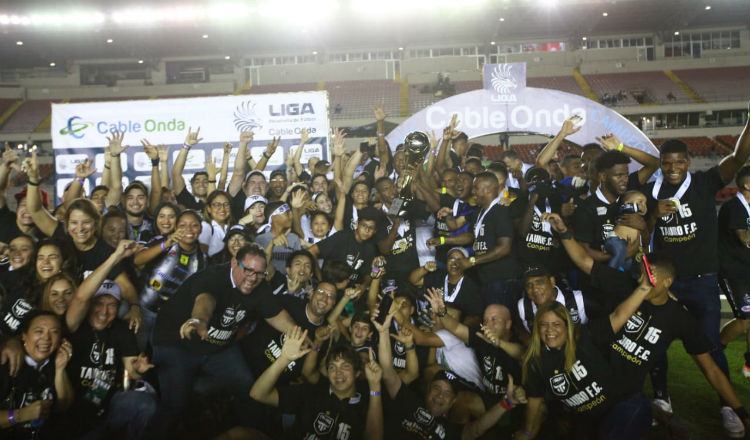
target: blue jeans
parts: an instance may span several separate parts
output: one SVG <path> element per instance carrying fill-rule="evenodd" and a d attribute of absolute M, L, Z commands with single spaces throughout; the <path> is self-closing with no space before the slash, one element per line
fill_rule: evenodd
<path fill-rule="evenodd" d="M 104 439 L 112 435 L 112 433 L 127 427 L 127 439 L 132 440 L 141 439 L 147 424 L 156 412 L 157 404 L 155 395 L 151 393 L 135 391 L 116 392 L 110 401 L 106 417 L 93 428 L 79 439 L 84 440 Z"/>
<path fill-rule="evenodd" d="M 606 238 L 604 245 L 605 249 L 612 257 L 608 263 L 608 266 L 615 269 L 621 268 L 628 271 L 632 262 L 633 261 L 627 258 L 627 252 L 628 248 L 627 241 L 617 236 Z"/>
<path fill-rule="evenodd" d="M 651 427 L 652 413 L 650 402 L 641 391 L 619 402 L 612 408 L 607 413 L 601 420 L 598 425 L 596 437 L 597 440 L 621 440 L 639 439 L 645 436 L 649 431 Z"/>
<path fill-rule="evenodd" d="M 521 296 L 521 285 L 520 281 L 513 279 L 509 280 L 502 280 L 482 285 L 480 289 L 480 294 L 484 302 L 485 307 L 491 304 L 501 304 L 506 306 L 510 310 L 515 310 L 518 300 Z"/>
<path fill-rule="evenodd" d="M 219 393 L 233 394 L 241 398 L 249 399 L 249 392 L 254 380 L 237 344 L 215 353 L 207 355 L 194 354 L 179 346 L 154 345 L 153 358 L 158 370 L 161 393 L 161 401 L 156 414 L 149 427 L 149 435 L 154 438 L 165 438 L 170 428 L 186 405 L 196 385 L 200 384 L 200 394 Z"/>
<path fill-rule="evenodd" d="M 705 275 L 677 277 L 670 288 L 671 292 L 676 296 L 679 301 L 697 321 L 699 327 L 708 339 L 711 345 L 709 353 L 718 366 L 729 379 L 729 370 L 727 360 L 720 342 L 720 332 L 721 308 L 718 281 L 716 274 Z M 652 375 L 652 381 L 658 396 L 661 392 L 666 394 L 666 371 L 667 359 L 666 352 L 654 363 L 654 368 L 658 368 L 661 374 Z"/>

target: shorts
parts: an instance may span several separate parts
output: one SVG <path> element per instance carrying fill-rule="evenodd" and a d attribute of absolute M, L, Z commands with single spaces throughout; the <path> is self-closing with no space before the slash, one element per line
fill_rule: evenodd
<path fill-rule="evenodd" d="M 750 283 L 748 279 L 736 278 L 729 279 L 727 278 L 719 278 L 719 284 L 729 303 L 732 309 L 734 316 L 739 319 L 750 319 Z"/>

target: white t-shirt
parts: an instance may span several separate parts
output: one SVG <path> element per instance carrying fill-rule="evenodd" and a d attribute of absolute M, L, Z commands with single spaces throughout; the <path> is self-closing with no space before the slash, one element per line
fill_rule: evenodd
<path fill-rule="evenodd" d="M 199 239 L 199 243 L 208 246 L 208 251 L 207 253 L 209 257 L 215 255 L 223 250 L 225 245 L 223 240 L 229 225 L 221 226 L 213 220 L 209 223 L 205 221 L 202 221 L 202 230 Z"/>
<path fill-rule="evenodd" d="M 482 381 L 482 374 L 473 349 L 469 348 L 464 342 L 447 330 L 443 329 L 434 333 L 444 342 L 444 347 L 437 348 L 436 353 L 437 363 L 445 369 L 453 372 L 462 378 L 474 384 L 483 391 L 485 388 Z"/>

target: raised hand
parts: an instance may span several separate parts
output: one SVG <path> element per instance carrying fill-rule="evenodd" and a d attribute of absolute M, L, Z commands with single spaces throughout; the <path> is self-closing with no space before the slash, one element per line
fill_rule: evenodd
<path fill-rule="evenodd" d="M 295 276 L 289 276 L 287 280 L 287 290 L 290 292 L 295 292 L 300 287 L 301 283 L 299 278 Z"/>
<path fill-rule="evenodd" d="M 373 348 L 369 348 L 369 360 L 365 366 L 365 375 L 371 390 L 373 390 L 374 385 L 379 391 L 380 383 L 382 376 L 382 370 L 379 364 L 375 359 Z"/>
<path fill-rule="evenodd" d="M 383 103 L 377 103 L 373 108 L 373 112 L 376 119 L 376 121 L 383 121 L 389 116 L 385 111 L 383 107 Z"/>
<path fill-rule="evenodd" d="M 617 150 L 621 143 L 619 139 L 613 134 L 606 134 L 601 137 L 595 137 L 596 141 L 600 143 L 604 149 L 611 151 L 612 150 Z"/>
<path fill-rule="evenodd" d="M 407 326 L 399 326 L 398 333 L 389 335 L 394 339 L 402 343 L 405 347 L 409 347 L 414 344 L 413 340 L 414 335 L 412 330 Z"/>
<path fill-rule="evenodd" d="M 290 207 L 293 209 L 301 209 L 305 204 L 305 192 L 303 191 L 296 191 L 292 196 L 290 202 Z"/>
<path fill-rule="evenodd" d="M 333 152 L 334 156 L 339 156 L 339 157 L 344 155 L 346 151 L 345 146 L 345 137 L 347 136 L 344 130 L 338 128 L 334 128 L 333 143 Z"/>
<path fill-rule="evenodd" d="M 230 155 L 232 150 L 233 146 L 234 145 L 229 142 L 224 142 L 223 147 L 223 152 L 224 156 L 226 156 Z"/>
<path fill-rule="evenodd" d="M 67 365 L 69 361 L 72 357 L 73 349 L 72 345 L 67 339 L 63 339 L 61 344 L 57 351 L 55 359 L 55 366 L 57 370 L 63 370 Z"/>
<path fill-rule="evenodd" d="M 281 357 L 283 357 L 290 362 L 299 359 L 308 353 L 312 348 L 302 348 L 304 342 L 307 336 L 308 330 L 303 330 L 298 326 L 294 326 L 286 335 L 286 337 L 282 349 Z"/>
<path fill-rule="evenodd" d="M 166 166 L 168 160 L 169 152 L 169 147 L 166 146 L 162 144 L 157 147 L 158 156 L 163 166 Z"/>
<path fill-rule="evenodd" d="M 247 145 L 251 143 L 253 141 L 254 137 L 254 133 L 251 131 L 244 131 L 240 133 L 240 145 Z"/>
<path fill-rule="evenodd" d="M 437 263 L 434 261 L 427 261 L 423 267 L 429 272 L 435 272 L 437 269 Z"/>
<path fill-rule="evenodd" d="M 436 312 L 440 312 L 446 309 L 442 292 L 434 288 L 427 288 L 426 293 L 426 297 L 430 305 L 431 309 Z"/>
<path fill-rule="evenodd" d="M 191 127 L 189 127 L 189 129 L 185 139 L 184 144 L 189 147 L 191 147 L 203 140 L 203 138 L 199 138 L 200 127 L 199 126 L 195 132 L 193 132 Z"/>
<path fill-rule="evenodd" d="M 23 167 L 25 170 L 30 181 L 32 181 L 35 183 L 39 183 L 39 171 L 37 154 L 36 150 L 33 150 L 31 156 L 26 158 L 24 161 Z"/>
<path fill-rule="evenodd" d="M 315 329 L 314 336 L 314 346 L 318 347 L 325 341 L 329 339 L 333 333 L 334 326 L 330 325 L 325 325 L 319 327 Z"/>
<path fill-rule="evenodd" d="M 146 138 L 140 140 L 143 147 L 144 151 L 148 157 L 148 158 L 152 160 L 159 159 L 159 155 L 158 151 L 155 146 L 151 144 Z"/>
<path fill-rule="evenodd" d="M 92 166 L 94 162 L 93 160 L 87 158 L 76 166 L 76 179 L 85 179 L 93 174 L 98 170 Z"/>
<path fill-rule="evenodd" d="M 2 159 L 4 164 L 9 167 L 13 164 L 17 164 L 19 160 L 18 154 L 16 150 L 10 148 L 8 142 L 5 142 L 5 149 L 2 155 Z"/>
<path fill-rule="evenodd" d="M 381 162 L 376 168 L 375 172 L 374 173 L 374 179 L 376 180 L 382 178 L 380 177 L 385 177 L 386 173 L 386 167 Z"/>
<path fill-rule="evenodd" d="M 301 147 L 309 141 L 310 139 L 308 130 L 303 128 L 300 133 L 300 147 Z"/>
<path fill-rule="evenodd" d="M 121 132 L 117 130 L 113 130 L 111 133 L 111 137 L 107 136 L 106 138 L 109 144 L 108 146 L 110 155 L 119 156 L 124 150 L 128 148 L 128 145 L 123 146 L 122 143 L 124 139 L 125 131 Z"/>
<path fill-rule="evenodd" d="M 438 139 L 434 130 L 432 130 L 427 133 L 430 144 L 430 150 L 433 151 L 437 151 L 439 144 Z"/>
<path fill-rule="evenodd" d="M 443 135 L 445 139 L 451 140 L 455 139 L 458 135 L 458 131 L 456 129 L 460 122 L 457 118 L 459 114 L 453 114 L 449 126 L 444 129 Z"/>
<path fill-rule="evenodd" d="M 273 137 L 271 142 L 268 143 L 266 147 L 265 155 L 270 158 L 275 152 L 277 147 L 278 147 L 280 140 L 280 136 L 278 137 Z"/>
<path fill-rule="evenodd" d="M 347 287 L 344 292 L 344 296 L 350 301 L 356 301 L 362 293 L 363 291 L 362 289 L 354 287 Z"/>
<path fill-rule="evenodd" d="M 479 338 L 490 344 L 494 346 L 499 346 L 499 342 L 496 336 L 492 332 L 490 328 L 480 324 L 480 331 L 475 333 Z"/>
<path fill-rule="evenodd" d="M 392 320 L 397 311 L 398 310 L 391 310 L 386 317 L 382 325 L 376 320 L 379 314 L 379 310 L 377 306 L 371 314 L 371 321 L 375 329 L 380 333 L 388 333 L 390 326 Z"/>
<path fill-rule="evenodd" d="M 182 238 L 184 233 L 184 229 L 177 229 L 172 233 L 168 236 L 165 242 L 165 248 L 171 247 L 178 243 Z"/>
<path fill-rule="evenodd" d="M 579 131 L 583 125 L 575 126 L 576 123 L 580 122 L 581 118 L 577 115 L 573 115 L 573 116 L 565 120 L 559 133 L 565 137 L 569 136 Z"/>
<path fill-rule="evenodd" d="M 216 176 L 218 171 L 217 168 L 216 158 L 214 157 L 210 157 L 206 160 L 205 164 L 206 172 L 208 176 L 208 180 L 216 180 Z"/>

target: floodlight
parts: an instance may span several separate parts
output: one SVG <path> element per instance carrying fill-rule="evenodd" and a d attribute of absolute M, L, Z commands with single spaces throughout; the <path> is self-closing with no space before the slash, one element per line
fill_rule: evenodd
<path fill-rule="evenodd" d="M 608 13 L 606 12 L 604 12 L 603 11 L 602 16 L 607 17 L 608 15 Z"/>
<path fill-rule="evenodd" d="M 232 58 L 228 55 L 224 57 L 225 60 L 229 60 Z"/>
<path fill-rule="evenodd" d="M 400 51 L 403 51 L 405 49 L 402 47 L 398 47 L 399 52 Z"/>
<path fill-rule="evenodd" d="M 504 22 L 506 20 L 502 17 L 500 18 L 499 19 L 500 22 Z"/>
<path fill-rule="evenodd" d="M 203 34 L 202 37 L 203 39 L 207 39 L 209 37 L 208 34 Z"/>
<path fill-rule="evenodd" d="M 587 37 L 585 36 L 581 38 L 583 39 L 581 40 L 586 41 L 587 39 Z"/>
<path fill-rule="evenodd" d="M 54 62 L 50 62 L 49 65 L 51 67 L 55 67 L 56 65 L 56 63 Z"/>
<path fill-rule="evenodd" d="M 144 62 L 144 60 L 140 59 L 142 60 L 138 60 L 137 63 L 139 64 L 143 64 Z"/>
<path fill-rule="evenodd" d="M 317 51 L 313 51 L 312 53 L 313 55 L 317 55 L 319 53 Z"/>
<path fill-rule="evenodd" d="M 495 45 L 497 43 L 495 41 L 491 41 L 490 43 L 491 45 Z"/>
<path fill-rule="evenodd" d="M 675 31 L 674 34 L 676 36 L 680 35 L 680 32 L 679 31 Z"/>
<path fill-rule="evenodd" d="M 113 43 L 113 39 L 112 38 L 108 38 L 106 41 L 106 43 L 110 44 Z"/>
<path fill-rule="evenodd" d="M 706 5 L 708 6 L 705 6 L 705 10 L 711 10 L 711 6 L 710 5 Z"/>
<path fill-rule="evenodd" d="M 16 40 L 16 45 L 21 46 L 24 44 L 23 41 L 19 41 L 21 40 L 17 41 Z"/>

